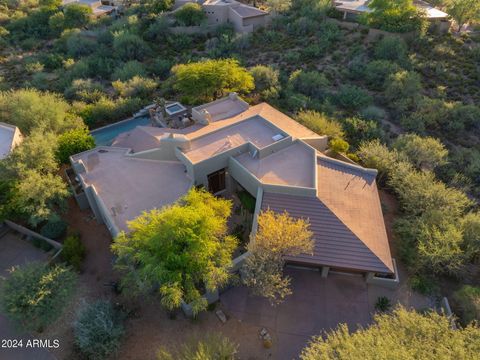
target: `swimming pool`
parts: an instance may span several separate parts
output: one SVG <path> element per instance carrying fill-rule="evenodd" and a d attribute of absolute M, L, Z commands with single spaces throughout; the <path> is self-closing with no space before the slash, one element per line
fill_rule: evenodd
<path fill-rule="evenodd" d="M 96 146 L 107 146 L 111 145 L 113 141 L 119 134 L 133 130 L 136 126 L 147 126 L 151 125 L 151 121 L 149 116 L 144 116 L 118 122 L 98 129 L 93 130 L 89 133 L 94 137 Z"/>

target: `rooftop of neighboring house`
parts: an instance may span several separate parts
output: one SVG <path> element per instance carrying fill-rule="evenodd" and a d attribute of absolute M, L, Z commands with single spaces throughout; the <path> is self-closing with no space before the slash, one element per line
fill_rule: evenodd
<path fill-rule="evenodd" d="M 1 122 L 0 123 L 0 159 L 7 157 L 12 150 L 22 141 L 22 136 L 19 129 L 15 126 Z"/>
<path fill-rule="evenodd" d="M 336 9 L 340 11 L 344 11 L 353 13 L 357 13 L 370 12 L 371 10 L 368 6 L 369 0 L 339 0 L 335 2 Z M 426 16 L 430 19 L 443 19 L 448 17 L 448 14 L 436 8 L 427 2 L 420 0 L 414 0 L 414 4 L 419 8 L 424 10 L 426 12 Z"/>
<path fill-rule="evenodd" d="M 92 10 L 93 15 L 97 16 L 110 13 L 115 10 L 115 6 L 103 5 L 100 0 L 63 0 L 62 3 L 64 6 L 76 3 L 90 7 Z"/>
<path fill-rule="evenodd" d="M 197 3 L 203 6 L 208 6 L 229 7 L 233 10 L 242 18 L 248 18 L 260 16 L 264 16 L 268 15 L 268 12 L 255 7 L 250 5 L 244 4 L 235 0 L 208 0 L 204 1 L 200 0 L 176 0 L 175 3 L 174 8 L 178 8 L 182 6 L 187 3 L 192 2 Z"/>
<path fill-rule="evenodd" d="M 93 185 L 119 229 L 125 230 L 127 221 L 139 216 L 142 211 L 160 207 L 175 201 L 193 185 L 202 183 L 202 176 L 221 169 L 227 163 L 254 180 L 263 190 L 262 207 L 280 211 L 287 210 L 292 216 L 308 218 L 314 233 L 315 251 L 313 255 L 302 255 L 289 260 L 304 264 L 321 265 L 350 270 L 393 273 L 393 266 L 375 178 L 376 171 L 328 157 L 321 152 L 325 150 L 327 138 L 317 134 L 265 103 L 250 106 L 234 94 L 227 97 L 192 109 L 194 124 L 182 129 L 161 128 L 142 126 L 117 137 L 112 147 L 97 148 L 72 157 L 72 163 L 82 160 L 85 171 L 77 173 L 87 185 Z"/>

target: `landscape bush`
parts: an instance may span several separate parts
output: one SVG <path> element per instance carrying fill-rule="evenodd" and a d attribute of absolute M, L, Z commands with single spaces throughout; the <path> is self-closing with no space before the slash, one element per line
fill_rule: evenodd
<path fill-rule="evenodd" d="M 366 91 L 354 85 L 342 85 L 337 93 L 333 97 L 334 102 L 344 109 L 349 111 L 353 111 L 358 110 L 371 104 L 372 98 Z"/>
<path fill-rule="evenodd" d="M 315 71 L 309 71 L 297 70 L 292 73 L 289 78 L 287 86 L 292 90 L 306 96 L 318 99 L 323 99 L 326 97 L 329 84 L 329 82 L 323 74 L 319 72 Z"/>
<path fill-rule="evenodd" d="M 57 239 L 61 237 L 65 232 L 67 228 L 67 223 L 60 219 L 53 219 L 48 221 L 45 225 L 43 225 L 40 231 L 40 234 L 48 238 L 53 239 Z"/>
<path fill-rule="evenodd" d="M 335 153 L 340 154 L 344 154 L 348 151 L 349 147 L 349 144 L 345 140 L 337 138 L 336 138 L 329 140 L 329 148 Z"/>
<path fill-rule="evenodd" d="M 347 117 L 342 122 L 342 127 L 344 130 L 346 138 L 351 145 L 355 148 L 359 146 L 363 142 L 372 140 L 377 139 L 382 139 L 386 136 L 383 131 L 376 121 L 370 120 L 366 120 L 362 118 L 358 117 Z"/>
<path fill-rule="evenodd" d="M 79 271 L 82 263 L 85 257 L 86 251 L 85 247 L 81 241 L 80 236 L 76 234 L 70 235 L 63 241 L 63 246 L 61 254 L 62 259 L 68 264 L 72 266 L 75 270 Z"/>
<path fill-rule="evenodd" d="M 369 86 L 373 89 L 379 90 L 383 89 L 386 80 L 393 74 L 399 71 L 400 67 L 396 63 L 386 60 L 374 60 L 366 65 L 364 72 L 365 80 Z"/>
<path fill-rule="evenodd" d="M 403 63 L 407 58 L 407 54 L 408 48 L 406 42 L 402 39 L 398 37 L 390 36 L 386 36 L 378 42 L 375 46 L 374 51 L 374 55 L 377 60 L 382 60 L 391 61 L 399 63 Z"/>
<path fill-rule="evenodd" d="M 141 77 L 146 77 L 146 72 L 145 68 L 143 64 L 135 60 L 129 61 L 116 68 L 112 76 L 112 80 L 116 80 L 125 81 L 129 80 L 136 76 Z"/>
<path fill-rule="evenodd" d="M 480 287 L 473 286 L 469 285 L 463 285 L 460 289 L 454 292 L 453 297 L 454 301 L 458 306 L 460 310 L 461 314 L 461 319 L 464 324 L 472 323 L 470 322 L 475 321 L 480 321 Z"/>
<path fill-rule="evenodd" d="M 117 351 L 120 345 L 121 339 L 125 332 L 123 322 L 124 316 L 119 310 L 115 309 L 111 302 L 104 300 L 98 300 L 85 306 L 78 314 L 73 326 L 74 332 L 75 344 L 79 349 L 88 359 L 95 360 L 100 360 L 108 358 Z"/>
<path fill-rule="evenodd" d="M 296 120 L 314 132 L 320 135 L 327 135 L 328 137 L 333 139 L 338 138 L 342 138 L 344 135 L 343 129 L 341 124 L 334 119 L 330 118 L 325 114 L 309 110 L 305 110 L 307 111 L 302 111 L 297 114 Z"/>
<path fill-rule="evenodd" d="M 277 97 L 281 86 L 279 78 L 279 71 L 269 66 L 257 65 L 249 70 L 252 75 L 254 79 L 255 85 L 255 90 L 261 94 L 265 99 L 273 98 Z"/>
<path fill-rule="evenodd" d="M 58 138 L 58 142 L 56 155 L 59 162 L 64 164 L 69 162 L 69 157 L 75 154 L 85 151 L 89 150 L 95 147 L 95 143 L 94 138 L 90 135 L 89 131 L 85 128 L 86 129 L 76 129 L 67 131 L 61 134 Z"/>
<path fill-rule="evenodd" d="M 50 267 L 40 263 L 32 263 L 19 267 L 15 267 L 12 271 L 9 277 L 5 280 L 3 290 L 1 294 L 1 303 L 6 315 L 15 321 L 24 329 L 34 331 L 41 331 L 61 315 L 63 309 L 67 304 L 73 293 L 76 282 L 76 277 L 74 273 L 66 267 L 60 266 Z"/>
<path fill-rule="evenodd" d="M 118 95 L 124 98 L 130 98 L 137 97 L 143 99 L 150 99 L 154 97 L 155 91 L 158 86 L 157 82 L 155 80 L 138 76 L 134 76 L 134 77 L 128 80 L 124 81 L 119 80 L 112 82 L 112 85 Z"/>

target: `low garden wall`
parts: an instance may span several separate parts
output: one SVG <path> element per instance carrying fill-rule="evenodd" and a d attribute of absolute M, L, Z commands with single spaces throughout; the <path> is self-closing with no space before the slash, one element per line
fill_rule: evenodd
<path fill-rule="evenodd" d="M 62 249 L 62 244 L 58 243 L 58 242 L 48 238 L 23 226 L 20 225 L 8 220 L 4 220 L 4 222 L 9 228 L 27 236 L 39 239 L 44 241 L 53 247 L 58 250 Z"/>

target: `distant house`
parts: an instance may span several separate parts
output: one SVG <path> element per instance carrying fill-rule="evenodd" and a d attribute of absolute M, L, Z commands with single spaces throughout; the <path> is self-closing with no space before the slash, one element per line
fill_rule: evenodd
<path fill-rule="evenodd" d="M 290 256 L 287 261 L 298 266 L 321 269 L 323 277 L 331 270 L 367 275 L 367 279 L 384 278 L 396 273 L 388 242 L 376 181 L 377 171 L 325 156 L 328 139 L 313 132 L 266 103 L 250 106 L 234 93 L 225 98 L 193 108 L 191 112 L 192 124 L 180 129 L 140 126 L 119 136 L 110 147 L 100 147 L 72 156 L 71 163 L 84 195 L 98 220 L 105 223 L 113 236 L 128 229 L 127 222 L 139 216 L 143 211 L 171 204 L 194 186 L 203 186 L 216 195 L 228 196 L 239 191 L 247 191 L 257 200 L 252 231 L 256 228 L 256 217 L 262 208 L 280 212 L 287 211 L 291 216 L 309 219 L 314 236 L 315 245 L 313 255 Z"/>
<path fill-rule="evenodd" d="M 343 13 L 343 18 L 350 20 L 355 20 L 359 14 L 372 11 L 368 6 L 369 0 L 339 0 L 334 2 L 335 8 L 339 11 Z M 414 3 L 417 8 L 424 10 L 428 19 L 433 22 L 438 21 L 446 21 L 449 15 L 446 13 L 436 8 L 427 2 L 420 0 L 414 0 Z"/>
<path fill-rule="evenodd" d="M 18 127 L 8 124 L 0 122 L 0 160 L 6 158 L 14 148 L 20 144 L 23 139 L 22 135 Z"/>
<path fill-rule="evenodd" d="M 77 4 L 84 5 L 92 9 L 92 12 L 93 16 L 97 17 L 109 14 L 115 11 L 117 7 L 108 5 L 103 5 L 101 1 L 99 0 L 63 0 L 62 3 L 65 7 L 66 6 L 73 4 Z"/>
<path fill-rule="evenodd" d="M 252 6 L 246 5 L 234 0 L 210 0 L 202 1 L 180 0 L 175 0 L 175 7 L 176 9 L 190 2 L 195 2 L 201 5 L 204 11 L 207 16 L 209 25 L 218 25 L 226 23 L 231 23 L 237 32 L 251 32 L 266 25 L 269 19 L 269 13 Z"/>

